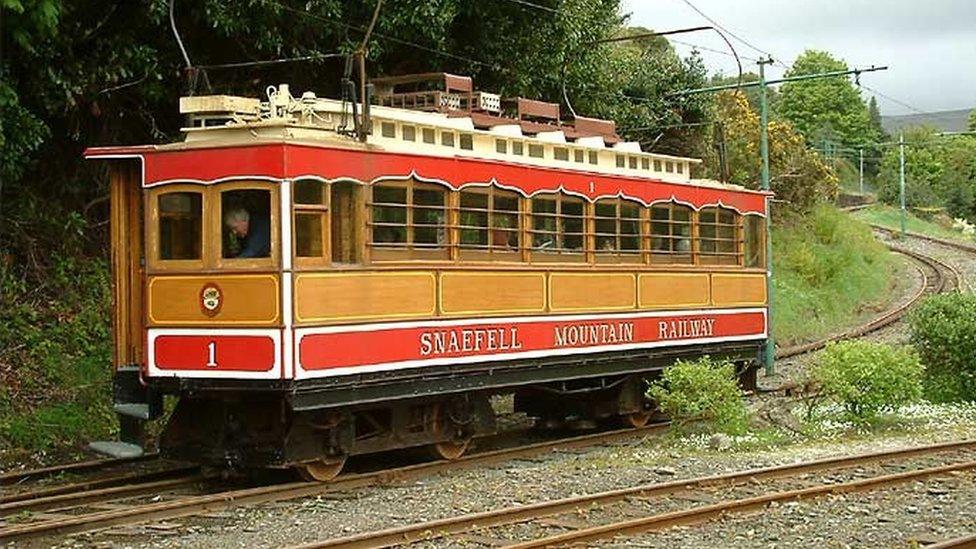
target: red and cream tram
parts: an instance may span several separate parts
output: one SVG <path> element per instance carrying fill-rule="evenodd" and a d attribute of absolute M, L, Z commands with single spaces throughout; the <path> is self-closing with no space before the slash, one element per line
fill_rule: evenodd
<path fill-rule="evenodd" d="M 373 80 L 378 92 L 367 117 L 356 113 L 351 102 L 290 94 L 286 86 L 269 88 L 267 100 L 226 96 L 185 97 L 180 106 L 188 121 L 183 142 L 157 146 L 95 147 L 85 156 L 111 162 L 116 410 L 128 421 L 153 419 L 161 413 L 161 394 L 180 398 L 160 442 L 165 455 L 236 467 L 296 467 L 319 480 L 336 474 L 347 456 L 428 444 L 446 459 L 461 455 L 472 438 L 494 430 L 491 395 L 515 393 L 515 409 L 546 420 L 618 417 L 635 426 L 647 421 L 653 406 L 644 396 L 645 382 L 677 359 L 707 355 L 727 357 L 740 364 L 744 381 L 753 380 L 767 332 L 764 234 L 767 194 L 691 177 L 698 160 L 642 152 L 638 144 L 620 140 L 612 122 L 579 117 L 569 123 L 560 121 L 558 105 L 520 99 L 505 113 L 499 96 L 473 91 L 470 78 L 436 74 Z M 432 80 L 440 86 L 405 92 L 404 87 Z"/>

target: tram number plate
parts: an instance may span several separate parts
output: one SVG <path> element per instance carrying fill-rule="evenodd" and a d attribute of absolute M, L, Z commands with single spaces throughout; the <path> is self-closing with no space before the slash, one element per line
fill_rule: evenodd
<path fill-rule="evenodd" d="M 162 335 L 155 338 L 153 345 L 155 367 L 165 370 L 205 370 L 228 371 L 269 371 L 275 367 L 276 345 L 271 337 L 250 335 L 246 336 L 228 335 L 215 336 L 201 335 Z"/>

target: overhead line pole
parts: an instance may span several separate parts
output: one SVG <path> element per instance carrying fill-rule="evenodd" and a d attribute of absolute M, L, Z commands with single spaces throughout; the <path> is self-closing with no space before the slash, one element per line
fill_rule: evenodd
<path fill-rule="evenodd" d="M 905 188 L 906 190 L 905 177 L 904 134 L 900 132 L 899 139 L 899 178 L 900 200 L 900 213 L 901 237 L 904 239 L 906 235 L 906 224 L 907 220 L 906 211 L 906 203 Z"/>
<path fill-rule="evenodd" d="M 672 96 L 690 95 L 753 87 L 759 87 L 760 107 L 761 190 L 769 192 L 770 185 L 768 139 L 768 110 L 766 93 L 768 85 L 851 75 L 858 76 L 862 73 L 886 70 L 888 66 L 868 68 L 800 75 L 771 80 L 765 80 L 764 66 L 773 63 L 772 57 L 759 60 L 759 81 L 706 87 L 676 92 Z M 772 324 L 773 306 L 773 267 L 771 219 L 768 195 L 767 198 L 766 233 L 766 265 L 767 323 L 767 338 L 764 350 L 764 362 L 766 374 L 771 376 L 774 370 L 775 356 L 775 343 L 773 333 L 769 328 Z"/>

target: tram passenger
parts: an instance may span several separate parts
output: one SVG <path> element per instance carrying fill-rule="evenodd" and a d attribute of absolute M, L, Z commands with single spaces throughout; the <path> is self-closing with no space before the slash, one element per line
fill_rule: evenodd
<path fill-rule="evenodd" d="M 234 257 L 241 258 L 256 258 L 269 257 L 271 241 L 270 219 L 266 216 L 256 215 L 252 217 L 246 208 L 235 208 L 228 211 L 224 217 L 225 226 L 229 229 L 233 236 L 237 238 L 240 244 L 239 251 Z"/>

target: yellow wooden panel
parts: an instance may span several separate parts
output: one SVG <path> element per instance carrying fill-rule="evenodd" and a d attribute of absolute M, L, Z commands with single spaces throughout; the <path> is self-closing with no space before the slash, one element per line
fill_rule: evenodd
<path fill-rule="evenodd" d="M 766 305 L 766 287 L 765 274 L 736 274 L 714 273 L 712 277 L 712 300 L 714 305 L 719 306 Z"/>
<path fill-rule="evenodd" d="M 324 322 L 359 319 L 428 317 L 435 315 L 436 305 L 435 275 L 431 272 L 398 272 L 394 273 L 356 273 L 302 274 L 297 276 L 295 282 L 295 314 L 297 322 Z"/>
<path fill-rule="evenodd" d="M 481 272 L 449 272 L 441 274 L 440 279 L 441 310 L 446 314 L 489 314 L 512 313 L 544 313 L 546 296 L 544 273 L 503 273 Z"/>
<path fill-rule="evenodd" d="M 557 312 L 572 311 L 596 311 L 633 309 L 636 305 L 636 294 L 635 275 L 631 273 L 551 273 L 549 284 L 550 309 Z"/>
<path fill-rule="evenodd" d="M 155 276 L 150 279 L 148 285 L 148 311 L 150 324 L 157 325 L 251 325 L 258 326 L 275 325 L 279 323 L 280 299 L 279 283 L 276 275 L 259 275 L 168 276 Z M 201 300 L 201 292 L 204 286 L 215 284 L 220 293 L 220 306 L 217 312 L 212 316 L 205 313 Z"/>
<path fill-rule="evenodd" d="M 648 273 L 639 275 L 638 287 L 639 291 L 639 308 L 644 309 L 708 306 L 709 302 L 709 277 L 707 273 Z"/>

